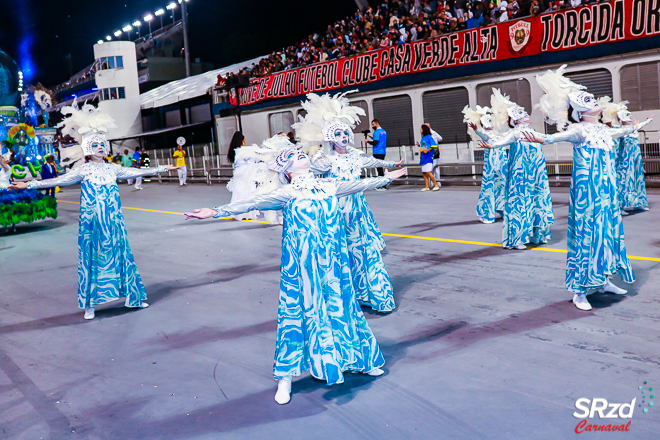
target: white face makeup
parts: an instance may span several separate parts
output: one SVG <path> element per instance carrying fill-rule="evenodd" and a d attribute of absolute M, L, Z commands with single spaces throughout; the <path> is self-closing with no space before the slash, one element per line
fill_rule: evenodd
<path fill-rule="evenodd" d="M 344 123 L 338 121 L 327 123 L 323 129 L 324 140 L 343 149 L 345 149 L 354 143 L 354 135 L 350 126 Z"/>
<path fill-rule="evenodd" d="M 108 154 L 109 150 L 106 139 L 104 135 L 99 133 L 90 133 L 83 136 L 81 144 L 81 147 L 85 156 L 93 156 L 99 158 L 103 158 Z"/>
<path fill-rule="evenodd" d="M 288 172 L 298 173 L 310 171 L 309 170 L 311 166 L 311 163 L 308 156 L 302 152 L 298 151 L 291 159 L 291 164 L 288 170 Z"/>
<path fill-rule="evenodd" d="M 595 98 L 592 94 L 582 90 L 569 94 L 570 104 L 573 109 L 572 116 L 574 120 L 579 121 L 582 115 L 597 116 L 601 113 L 602 109 Z"/>
<path fill-rule="evenodd" d="M 511 107 L 507 109 L 507 113 L 515 125 L 530 125 L 530 119 L 528 114 L 523 107 L 519 106 L 514 106 L 516 107 Z"/>
<path fill-rule="evenodd" d="M 493 129 L 492 118 L 490 114 L 486 114 L 480 118 L 481 125 L 485 128 L 483 129 L 489 130 Z"/>
<path fill-rule="evenodd" d="M 625 125 L 629 125 L 633 123 L 633 119 L 632 115 L 629 111 L 625 110 L 620 110 L 617 114 L 617 116 L 620 122 Z"/>
<path fill-rule="evenodd" d="M 350 139 L 351 129 L 347 127 L 336 127 L 333 132 L 332 135 L 334 139 L 332 142 L 334 146 L 335 145 L 345 150 L 350 143 Z"/>

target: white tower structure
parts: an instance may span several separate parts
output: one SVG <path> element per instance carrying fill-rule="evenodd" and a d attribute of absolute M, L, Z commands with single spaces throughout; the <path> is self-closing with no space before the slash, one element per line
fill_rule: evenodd
<path fill-rule="evenodd" d="M 113 117 L 118 127 L 109 134 L 108 139 L 114 139 L 140 133 L 142 129 L 140 107 L 140 96 L 135 43 L 128 41 L 112 41 L 94 45 L 94 54 L 96 62 L 96 69 L 95 78 L 99 96 L 99 109 Z M 138 141 L 127 141 L 120 148 L 126 147 L 133 150 L 139 146 Z"/>

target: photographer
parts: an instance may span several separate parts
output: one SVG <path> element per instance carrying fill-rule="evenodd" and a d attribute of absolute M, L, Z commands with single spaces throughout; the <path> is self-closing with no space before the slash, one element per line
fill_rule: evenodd
<path fill-rule="evenodd" d="M 371 141 L 367 140 L 367 143 L 373 146 L 373 157 L 381 160 L 385 160 L 386 154 L 387 134 L 385 130 L 381 127 L 378 119 L 373 119 L 371 123 L 374 132 L 373 136 L 370 136 L 372 140 Z M 378 176 L 384 176 L 383 168 L 377 168 Z M 382 191 L 387 190 L 387 187 L 384 187 L 375 189 Z"/>

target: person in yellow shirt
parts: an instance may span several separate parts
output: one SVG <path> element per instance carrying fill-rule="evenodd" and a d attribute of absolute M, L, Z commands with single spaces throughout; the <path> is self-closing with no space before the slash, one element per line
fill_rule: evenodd
<path fill-rule="evenodd" d="M 187 177 L 187 171 L 185 159 L 186 153 L 183 149 L 181 145 L 177 145 L 177 150 L 174 152 L 173 156 L 176 160 L 175 166 L 179 167 L 177 171 L 179 180 L 181 186 L 187 185 L 186 181 Z"/>

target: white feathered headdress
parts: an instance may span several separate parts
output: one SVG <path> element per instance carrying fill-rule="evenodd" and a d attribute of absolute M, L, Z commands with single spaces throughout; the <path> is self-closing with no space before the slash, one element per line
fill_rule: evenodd
<path fill-rule="evenodd" d="M 337 126 L 350 128 L 350 143 L 353 144 L 354 138 L 352 130 L 360 120 L 360 116 L 366 116 L 364 109 L 356 106 L 351 106 L 349 101 L 345 96 L 353 91 L 348 92 L 331 96 L 327 93 L 323 95 L 319 95 L 311 93 L 307 95 L 307 101 L 302 102 L 302 107 L 308 113 L 303 117 L 299 115 L 299 122 L 292 125 L 304 148 L 325 143 L 333 139 L 330 135 Z"/>
<path fill-rule="evenodd" d="M 507 132 L 510 128 L 508 121 L 509 121 L 509 116 L 508 109 L 516 104 L 511 101 L 508 96 L 502 94 L 499 88 L 493 88 L 493 92 L 491 96 L 491 109 L 493 116 L 493 123 L 496 130 L 501 133 Z"/>
<path fill-rule="evenodd" d="M 624 101 L 619 103 L 615 103 L 611 102 L 611 98 L 607 96 L 598 99 L 598 104 L 602 109 L 602 119 L 604 123 L 610 123 L 614 126 L 620 126 L 624 122 L 631 122 L 632 118 L 630 113 L 627 108 L 628 101 Z"/>
<path fill-rule="evenodd" d="M 544 74 L 536 78 L 539 85 L 545 93 L 540 99 L 539 103 L 536 107 L 540 109 L 544 115 L 546 122 L 552 125 L 556 124 L 559 130 L 563 130 L 569 122 L 568 115 L 569 108 L 573 107 L 573 111 L 572 116 L 574 120 L 579 121 L 581 117 L 580 113 L 589 109 L 590 103 L 594 96 L 585 91 L 586 87 L 576 83 L 564 76 L 567 65 L 563 65 L 555 71 L 549 70 Z"/>
<path fill-rule="evenodd" d="M 476 110 L 472 110 L 467 104 L 462 111 L 464 115 L 463 122 L 476 125 L 478 129 L 479 128 L 491 129 L 492 127 L 491 109 L 488 107 L 482 107 L 478 105 L 476 106 Z"/>
<path fill-rule="evenodd" d="M 66 106 L 62 108 L 61 113 L 67 117 L 57 125 L 57 128 L 62 128 L 62 134 L 72 136 L 80 145 L 85 156 L 95 154 L 94 147 L 103 144 L 106 150 L 109 151 L 108 143 L 105 134 L 109 130 L 117 127 L 112 117 L 105 113 L 100 112 L 97 108 L 90 104 L 85 104 L 79 109 L 75 99 L 71 106 Z"/>

